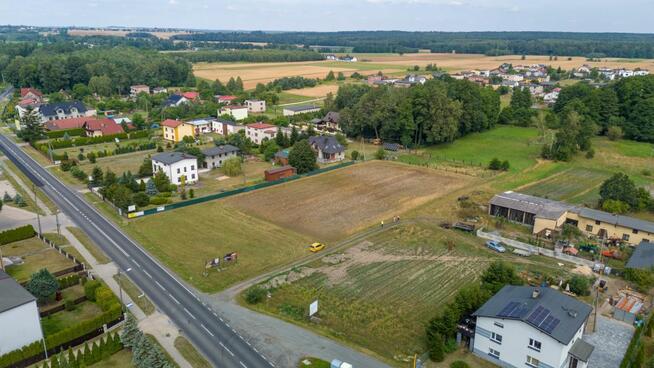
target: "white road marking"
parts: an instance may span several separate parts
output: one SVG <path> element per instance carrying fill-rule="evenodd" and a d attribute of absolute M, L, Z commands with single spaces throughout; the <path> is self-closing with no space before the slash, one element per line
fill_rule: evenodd
<path fill-rule="evenodd" d="M 201 327 L 209 334 L 213 337 L 214 337 L 214 334 L 210 331 L 202 324 L 201 323 Z"/>
<path fill-rule="evenodd" d="M 124 272 L 129 272 L 133 269 L 131 267 L 125 270 L 127 271 Z"/>
<path fill-rule="evenodd" d="M 184 311 L 190 316 L 194 319 L 196 319 L 196 317 L 187 310 L 189 309 L 184 308 Z"/>
<path fill-rule="evenodd" d="M 170 298 L 176 302 L 178 304 L 180 304 L 180 302 L 171 294 L 169 294 Z"/>
<path fill-rule="evenodd" d="M 241 361 L 239 361 L 240 365 L 244 367 L 245 368 L 247 368 L 247 366 Z"/>
<path fill-rule="evenodd" d="M 165 291 L 167 290 L 159 283 L 159 282 L 155 280 L 155 282 L 159 288 L 160 288 Z"/>
<path fill-rule="evenodd" d="M 221 342 L 218 343 L 222 346 L 220 347 L 223 347 L 233 358 L 234 354 Z"/>
<path fill-rule="evenodd" d="M 143 271 L 149 278 L 153 278 L 152 277 L 144 268 Z"/>

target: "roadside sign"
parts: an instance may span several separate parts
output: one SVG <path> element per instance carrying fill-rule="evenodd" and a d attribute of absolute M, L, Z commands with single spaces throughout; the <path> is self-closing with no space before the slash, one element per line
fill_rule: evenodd
<path fill-rule="evenodd" d="M 318 300 L 316 300 L 312 302 L 309 307 L 309 317 L 313 316 L 314 315 L 318 312 Z"/>
<path fill-rule="evenodd" d="M 129 205 L 128 208 L 128 212 L 134 212 L 136 209 L 136 205 Z"/>

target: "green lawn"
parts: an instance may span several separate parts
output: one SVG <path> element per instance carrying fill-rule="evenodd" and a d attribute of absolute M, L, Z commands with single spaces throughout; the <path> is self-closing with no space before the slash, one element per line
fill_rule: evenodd
<path fill-rule="evenodd" d="M 534 165 L 541 151 L 541 146 L 538 142 L 538 132 L 534 129 L 509 126 L 500 126 L 489 131 L 470 134 L 451 143 L 437 145 L 425 148 L 419 151 L 422 157 L 427 157 L 433 161 L 463 161 L 469 164 L 486 166 L 494 158 L 501 160 L 508 160 L 511 167 L 511 172 L 517 172 Z"/>
<path fill-rule="evenodd" d="M 102 313 L 102 309 L 94 303 L 86 301 L 77 305 L 73 311 L 62 311 L 43 318 L 41 320 L 43 331 L 46 336 L 53 334 L 73 325 L 80 323 L 82 321 L 91 319 Z"/>
<path fill-rule="evenodd" d="M 325 361 L 321 359 L 311 357 L 307 357 L 301 359 L 298 365 L 298 368 L 330 368 L 330 362 Z M 305 364 L 305 360 L 309 362 L 309 364 Z"/>
<path fill-rule="evenodd" d="M 38 188 L 35 188 L 37 198 L 53 213 L 57 210 L 57 206 L 50 199 L 47 195 Z M 31 186 L 32 184 L 31 180 L 9 160 L 4 162 L 4 165 L 20 178 L 22 182 L 26 185 Z M 34 197 L 34 192 L 31 187 L 29 188 L 23 188 L 25 196 L 31 197 L 29 198 L 24 198 L 28 201 L 33 201 Z M 14 186 L 15 189 L 20 190 L 15 184 Z M 43 213 L 42 212 L 39 208 L 39 213 Z"/>
<path fill-rule="evenodd" d="M 124 349 L 116 353 L 101 361 L 90 366 L 90 368 L 114 368 L 118 367 L 123 368 L 131 368 L 135 366 L 132 363 L 132 355 L 131 351 L 127 349 Z"/>
<path fill-rule="evenodd" d="M 194 368 L 210 368 L 213 366 L 207 362 L 207 361 L 195 348 L 187 339 L 182 336 L 178 336 L 175 340 L 174 344 L 177 349 L 182 355 L 191 365 Z"/>
<path fill-rule="evenodd" d="M 29 239 L 4 245 L 2 247 L 3 257 L 14 256 L 18 256 L 22 258 L 24 263 L 20 265 L 14 265 L 6 268 L 7 273 L 20 282 L 27 281 L 33 273 L 43 268 L 47 269 L 52 273 L 66 269 L 75 265 L 72 261 L 60 254 L 55 249 L 45 245 L 39 238 L 34 237 Z"/>
<path fill-rule="evenodd" d="M 301 235 L 247 215 L 218 201 L 204 203 L 132 220 L 124 228 L 151 253 L 160 259 L 185 280 L 205 292 L 215 292 L 235 283 L 255 276 L 305 255 L 305 247 L 310 241 Z M 238 262 L 227 266 L 220 271 L 213 269 L 204 277 L 204 265 L 209 259 L 217 258 L 234 251 L 239 253 Z"/>

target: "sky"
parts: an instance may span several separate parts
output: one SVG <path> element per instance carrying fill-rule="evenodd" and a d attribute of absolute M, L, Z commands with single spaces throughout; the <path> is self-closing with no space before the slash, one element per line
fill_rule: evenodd
<path fill-rule="evenodd" d="M 182 28 L 224 30 L 317 31 L 368 30 L 445 31 L 566 31 L 589 32 L 625 32 L 654 33 L 650 17 L 654 12 L 654 0 L 624 0 L 618 3 L 612 0 L 350 0 L 94 0 L 0 0 L 0 24 L 47 26 L 114 26 Z"/>

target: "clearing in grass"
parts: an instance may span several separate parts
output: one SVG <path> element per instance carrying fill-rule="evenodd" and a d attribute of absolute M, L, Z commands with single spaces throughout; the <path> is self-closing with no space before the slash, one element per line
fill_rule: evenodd
<path fill-rule="evenodd" d="M 391 218 L 426 202 L 455 190 L 469 183 L 473 178 L 466 176 L 385 161 L 369 161 L 300 180 L 228 198 L 224 202 L 247 213 L 300 233 L 313 237 L 314 241 L 336 241 L 383 220 Z"/>

